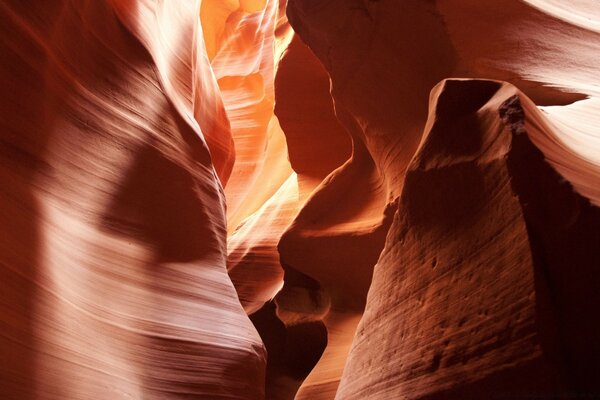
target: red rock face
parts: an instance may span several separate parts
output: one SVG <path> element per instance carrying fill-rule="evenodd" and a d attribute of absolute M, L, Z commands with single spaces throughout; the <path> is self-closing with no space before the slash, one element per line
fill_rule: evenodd
<path fill-rule="evenodd" d="M 574 388 L 595 392 L 597 372 L 578 340 L 591 344 L 600 327 L 597 322 L 580 318 L 590 304 L 583 297 L 595 304 L 598 300 L 595 288 L 598 282 L 590 267 L 600 261 L 595 250 L 600 226 L 598 209 L 573 191 L 572 186 L 561 179 L 528 137 L 528 129 L 539 113 L 530 101 L 512 87 L 491 81 L 444 81 L 432 93 L 433 109 L 424 138 L 407 173 L 403 193 L 371 286 L 366 312 L 359 326 L 338 393 L 338 398 L 484 398 L 488 396 L 526 396 L 531 393 L 563 393 Z"/>
<path fill-rule="evenodd" d="M 297 0 L 91 1 L 52 0 L 30 4 L 9 0 L 0 5 L 0 76 L 5 94 L 0 102 L 0 397 L 10 399 L 147 399 L 180 398 L 285 400 L 555 398 L 600 397 L 600 324 L 595 316 L 600 303 L 600 12 L 594 0 L 578 0 L 566 5 L 556 0 L 318 1 Z"/>
<path fill-rule="evenodd" d="M 2 335 L 0 341 L 0 397 L 8 399 L 46 398 L 51 399 L 200 397 L 205 398 L 262 398 L 264 374 L 266 357 L 263 343 L 243 310 L 226 271 L 226 239 L 225 202 L 216 171 L 227 176 L 228 124 L 215 81 L 206 58 L 192 50 L 191 43 L 199 11 L 191 5 L 175 9 L 160 9 L 157 4 L 130 2 L 67 2 L 51 1 L 25 5 L 17 1 L 0 5 L 2 37 L 2 83 L 6 93 L 2 100 L 2 145 L 0 213 L 2 232 L 0 243 Z M 204 138 L 211 135 L 219 146 L 211 153 Z M 170 44 L 158 40 L 165 31 L 173 35 Z"/>

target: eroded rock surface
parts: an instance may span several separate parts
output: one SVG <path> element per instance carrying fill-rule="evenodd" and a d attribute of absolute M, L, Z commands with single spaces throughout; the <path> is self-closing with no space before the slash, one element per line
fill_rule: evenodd
<path fill-rule="evenodd" d="M 600 325 L 583 317 L 581 313 L 600 300 L 595 289 L 599 282 L 592 266 L 600 261 L 596 248 L 600 237 L 600 210 L 574 191 L 549 164 L 528 137 L 539 128 L 536 123 L 540 113 L 531 102 L 513 87 L 493 81 L 451 80 L 440 84 L 432 93 L 432 111 L 424 138 L 409 168 L 400 202 L 383 251 L 376 267 L 365 313 L 359 326 L 338 393 L 338 398 L 484 398 L 490 396 L 527 396 L 534 392 L 545 396 L 557 393 L 594 392 L 599 371 L 580 346 L 583 342 L 591 352 Z"/>
<path fill-rule="evenodd" d="M 0 397 L 12 399 L 162 398 L 309 399 L 468 399 L 539 396 L 600 396 L 598 367 L 600 326 L 594 316 L 600 304 L 600 12 L 595 0 L 501 0 L 490 2 L 463 0 L 335 0 L 45 1 L 32 4 L 11 0 L 0 3 L 0 76 L 5 95 L 0 102 Z"/>
<path fill-rule="evenodd" d="M 224 182 L 228 173 L 228 123 L 207 59 L 200 54 L 201 37 L 197 37 L 199 7 L 183 2 L 159 8 L 160 3 L 124 1 L 113 2 L 85 1 L 3 2 L 0 6 L 2 38 L 0 73 L 5 94 L 1 101 L 0 269 L 1 273 L 0 397 L 8 399 L 90 399 L 193 397 L 198 398 L 262 398 L 266 356 L 262 341 L 243 310 L 226 271 L 226 236 L 225 203 L 217 171 Z"/>

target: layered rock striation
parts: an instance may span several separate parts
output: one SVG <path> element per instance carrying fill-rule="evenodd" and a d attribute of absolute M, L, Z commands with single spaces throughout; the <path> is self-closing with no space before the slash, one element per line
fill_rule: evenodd
<path fill-rule="evenodd" d="M 85 1 L 52 0 L 31 4 L 10 0 L 0 3 L 0 77 L 5 95 L 0 102 L 0 395 L 6 399 L 168 398 L 247 399 L 459 399 L 599 396 L 600 325 L 594 316 L 600 304 L 600 13 L 594 0 L 578 0 L 566 5 L 556 0 L 438 1 L 295 0 Z"/>
<path fill-rule="evenodd" d="M 3 2 L 0 6 L 2 38 L 0 75 L 5 94 L 1 101 L 0 269 L 1 273 L 0 397 L 8 399 L 168 398 L 173 397 L 218 398 L 263 398 L 266 354 L 261 340 L 242 308 L 226 270 L 226 236 L 225 201 L 221 185 L 231 170 L 231 134 L 219 91 L 203 49 L 198 18 L 200 2 L 156 3 L 129 1 L 110 2 L 86 1 Z"/>

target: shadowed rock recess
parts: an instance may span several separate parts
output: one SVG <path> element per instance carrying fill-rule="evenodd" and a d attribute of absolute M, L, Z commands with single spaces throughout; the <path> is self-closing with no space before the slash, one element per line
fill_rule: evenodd
<path fill-rule="evenodd" d="M 581 399 L 600 399 L 600 37 L 600 7 L 596 0 L 327 0 L 49 0 L 39 1 L 5 0 L 0 3 L 0 311 L 0 398 L 9 400 L 116 399 L 377 400 Z"/>

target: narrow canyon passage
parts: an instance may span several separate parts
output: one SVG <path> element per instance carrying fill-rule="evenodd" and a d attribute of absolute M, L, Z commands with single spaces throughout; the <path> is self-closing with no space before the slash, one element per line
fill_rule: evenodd
<path fill-rule="evenodd" d="M 252 399 L 283 400 L 600 398 L 600 160 L 600 6 L 596 0 L 565 2 L 554 0 L 176 0 L 4 0 L 0 5 L 0 76 L 4 94 L 0 103 L 0 399 Z"/>

